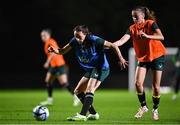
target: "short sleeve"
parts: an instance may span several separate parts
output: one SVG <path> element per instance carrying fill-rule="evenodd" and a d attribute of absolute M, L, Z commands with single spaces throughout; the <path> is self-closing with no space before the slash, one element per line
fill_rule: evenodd
<path fill-rule="evenodd" d="M 105 46 L 104 45 L 105 40 L 101 38 L 97 38 L 96 40 L 97 46 L 101 47 Z"/>
<path fill-rule="evenodd" d="M 127 29 L 125 34 L 131 35 L 130 29 L 129 28 Z"/>
<path fill-rule="evenodd" d="M 92 36 L 93 41 L 95 41 L 97 47 L 104 47 L 104 44 L 105 40 L 101 38 L 96 36 Z"/>
<path fill-rule="evenodd" d="M 157 28 L 158 30 L 159 28 L 156 22 L 155 21 L 152 25 L 152 31 L 155 32 Z"/>

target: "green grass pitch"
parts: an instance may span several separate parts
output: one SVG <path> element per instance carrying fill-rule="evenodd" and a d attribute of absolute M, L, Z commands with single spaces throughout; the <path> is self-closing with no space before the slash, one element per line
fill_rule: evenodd
<path fill-rule="evenodd" d="M 65 91 L 55 89 L 54 94 L 54 105 L 48 107 L 50 112 L 50 118 L 46 121 L 35 121 L 32 115 L 32 110 L 39 102 L 44 100 L 47 94 L 45 90 L 0 90 L 0 124 L 61 124 L 102 124 L 102 125 L 109 124 L 180 124 L 180 97 L 178 100 L 174 101 L 171 100 L 172 93 L 170 94 L 161 94 L 161 101 L 159 109 L 160 121 L 152 121 L 151 117 L 152 103 L 151 96 L 151 92 L 147 92 L 147 101 L 149 108 L 149 112 L 145 114 L 143 118 L 138 120 L 133 117 L 139 107 L 139 104 L 135 93 L 130 93 L 124 90 L 98 90 L 95 95 L 94 104 L 96 108 L 100 115 L 100 120 L 95 121 L 77 122 L 72 122 L 66 121 L 66 117 L 73 115 L 77 112 L 80 111 L 81 105 L 77 107 L 72 107 L 72 96 Z"/>

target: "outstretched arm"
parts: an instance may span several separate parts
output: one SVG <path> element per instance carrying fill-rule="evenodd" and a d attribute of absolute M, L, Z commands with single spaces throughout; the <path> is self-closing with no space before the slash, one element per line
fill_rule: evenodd
<path fill-rule="evenodd" d="M 126 68 L 127 65 L 128 67 L 128 62 L 124 59 L 118 47 L 119 46 L 117 46 L 114 44 L 110 42 L 106 41 L 104 42 L 104 46 L 114 50 L 114 51 L 118 57 L 120 61 L 121 67 L 122 68 Z"/>
<path fill-rule="evenodd" d="M 56 48 L 52 46 L 49 46 L 48 51 L 51 52 L 55 53 L 56 54 L 63 54 L 61 55 L 65 54 L 70 51 L 72 47 L 71 47 L 69 43 L 62 48 Z"/>
<path fill-rule="evenodd" d="M 129 34 L 125 34 L 121 39 L 113 43 L 116 44 L 114 45 L 121 46 L 125 43 L 130 39 L 130 35 Z"/>

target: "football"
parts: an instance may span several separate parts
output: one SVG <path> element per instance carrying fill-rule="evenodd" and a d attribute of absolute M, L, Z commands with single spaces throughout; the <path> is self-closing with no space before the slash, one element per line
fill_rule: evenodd
<path fill-rule="evenodd" d="M 40 121 L 44 121 L 47 120 L 49 116 L 49 112 L 48 108 L 44 106 L 39 105 L 37 106 L 33 109 L 33 116 L 36 120 Z"/>

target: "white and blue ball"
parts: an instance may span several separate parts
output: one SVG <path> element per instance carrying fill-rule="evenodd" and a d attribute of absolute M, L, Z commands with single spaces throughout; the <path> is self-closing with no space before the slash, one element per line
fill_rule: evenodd
<path fill-rule="evenodd" d="M 39 105 L 37 106 L 33 109 L 33 115 L 35 119 L 39 121 L 43 121 L 47 120 L 49 116 L 49 112 L 48 108 L 44 106 Z"/>

